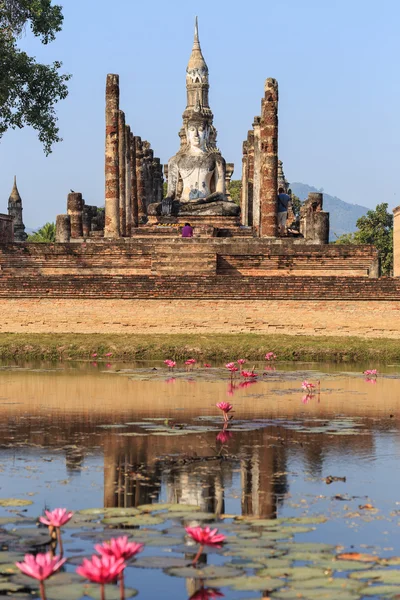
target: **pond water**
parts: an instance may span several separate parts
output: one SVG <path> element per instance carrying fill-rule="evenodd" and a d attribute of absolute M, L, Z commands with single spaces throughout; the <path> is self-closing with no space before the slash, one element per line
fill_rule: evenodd
<path fill-rule="evenodd" d="M 146 544 L 144 551 L 126 570 L 126 586 L 137 590 L 142 600 L 225 597 L 229 600 L 249 598 L 316 598 L 321 599 L 400 598 L 400 420 L 400 366 L 381 368 L 377 379 L 368 380 L 361 374 L 366 366 L 340 367 L 333 365 L 278 365 L 267 370 L 256 364 L 259 380 L 245 385 L 237 379 L 232 382 L 224 366 L 169 372 L 161 363 L 129 365 L 100 362 L 89 364 L 0 366 L 0 505 L 5 498 L 29 501 L 25 506 L 0 506 L 0 594 L 22 599 L 38 597 L 33 581 L 12 572 L 11 561 L 26 549 L 44 549 L 48 531 L 35 522 L 44 510 L 62 506 L 74 511 L 95 508 L 104 510 L 80 513 L 63 529 L 65 554 L 69 559 L 63 573 L 52 577 L 47 600 L 79 600 L 85 594 L 74 571 L 83 556 L 92 555 L 93 544 L 127 532 L 130 538 Z M 198 548 L 184 538 L 184 526 L 215 524 L 228 538 L 222 549 L 207 548 L 195 570 L 190 564 Z M 225 430 L 217 402 L 230 402 L 233 406 L 231 421 Z M 300 389 L 303 379 L 317 384 L 316 392 L 309 397 Z M 119 598 L 117 586 L 107 586 L 106 599 Z M 133 508 L 156 503 L 169 503 L 164 507 Z M 98 590 L 85 588 L 95 599 Z"/>

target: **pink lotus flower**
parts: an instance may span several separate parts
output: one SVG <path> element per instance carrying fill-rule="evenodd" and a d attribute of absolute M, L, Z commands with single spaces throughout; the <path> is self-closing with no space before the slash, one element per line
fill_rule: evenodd
<path fill-rule="evenodd" d="M 208 527 L 203 528 L 201 527 L 186 527 L 185 529 L 187 533 L 194 541 L 198 543 L 202 546 L 212 546 L 217 548 L 221 548 L 221 543 L 225 541 L 225 536 L 222 534 L 218 534 L 218 529 L 214 529 L 212 530 Z"/>
<path fill-rule="evenodd" d="M 105 542 L 102 544 L 98 544 L 94 546 L 96 551 L 103 556 L 113 556 L 117 559 L 123 558 L 126 561 L 142 551 L 145 545 L 138 543 L 128 542 L 128 536 L 122 536 L 117 538 L 112 538 L 109 542 Z"/>
<path fill-rule="evenodd" d="M 265 360 L 269 361 L 274 360 L 277 358 L 275 354 L 272 352 L 268 352 L 265 356 Z"/>
<path fill-rule="evenodd" d="M 204 367 L 207 368 L 211 368 L 211 364 L 208 363 L 204 363 Z"/>
<path fill-rule="evenodd" d="M 123 558 L 118 559 L 113 556 L 103 555 L 100 557 L 93 555 L 91 560 L 84 558 L 82 565 L 77 568 L 76 572 L 83 577 L 91 581 L 102 585 L 114 582 L 122 572 L 126 566 Z"/>
<path fill-rule="evenodd" d="M 51 511 L 45 511 L 47 519 L 43 516 L 39 517 L 39 521 L 45 525 L 54 527 L 58 528 L 64 525 L 69 522 L 73 515 L 73 512 L 67 512 L 67 509 L 63 508 L 58 508 Z"/>
<path fill-rule="evenodd" d="M 228 421 L 228 413 L 232 410 L 233 406 L 229 403 L 227 402 L 221 402 L 216 404 L 216 407 L 223 411 L 224 415 L 224 420 L 227 421 Z"/>
<path fill-rule="evenodd" d="M 190 365 L 194 365 L 196 362 L 196 360 L 194 359 L 189 359 L 185 361 L 185 364 Z"/>
<path fill-rule="evenodd" d="M 378 372 L 377 369 L 372 369 L 364 371 L 364 375 L 366 375 L 368 377 L 373 376 L 377 376 Z"/>
<path fill-rule="evenodd" d="M 107 353 L 103 356 L 107 357 L 111 357 L 112 355 L 112 353 L 110 352 Z"/>
<path fill-rule="evenodd" d="M 30 577 L 42 582 L 58 571 L 66 561 L 66 559 L 62 559 L 58 556 L 52 557 L 50 552 L 48 553 L 41 553 L 36 555 L 28 554 L 25 555 L 24 562 L 15 562 L 16 566 L 21 570 L 21 572 Z"/>
<path fill-rule="evenodd" d="M 200 589 L 195 592 L 192 596 L 190 596 L 189 600 L 208 600 L 216 598 L 225 597 L 224 594 L 217 590 L 212 588 L 207 588 L 201 587 Z"/>
<path fill-rule="evenodd" d="M 96 353 L 92 353 L 91 357 L 94 358 L 96 358 L 98 355 L 98 353 L 94 352 Z"/>
<path fill-rule="evenodd" d="M 228 363 L 224 366 L 228 369 L 233 369 L 231 368 L 235 367 L 235 363 L 234 362 L 230 362 Z"/>
<path fill-rule="evenodd" d="M 168 359 L 166 360 L 164 360 L 164 365 L 165 363 L 168 367 L 168 368 L 172 369 L 176 367 L 176 362 L 172 360 Z"/>
<path fill-rule="evenodd" d="M 258 377 L 258 375 L 253 371 L 247 371 L 243 370 L 241 373 L 242 377 L 247 378 L 245 379 L 249 378 L 253 379 Z"/>
<path fill-rule="evenodd" d="M 305 391 L 310 392 L 312 393 L 316 386 L 312 383 L 305 380 L 304 380 L 301 385 L 302 389 L 307 390 Z"/>
<path fill-rule="evenodd" d="M 40 583 L 40 594 L 42 600 L 46 600 L 44 584 L 44 581 L 50 577 L 59 570 L 66 561 L 59 556 L 52 557 L 51 552 L 44 554 L 42 553 L 35 556 L 31 554 L 26 554 L 23 562 L 15 562 L 16 566 L 26 575 L 39 581 Z"/>
<path fill-rule="evenodd" d="M 244 359 L 238 359 L 237 362 L 239 365 L 242 365 L 246 363 L 246 360 Z"/>

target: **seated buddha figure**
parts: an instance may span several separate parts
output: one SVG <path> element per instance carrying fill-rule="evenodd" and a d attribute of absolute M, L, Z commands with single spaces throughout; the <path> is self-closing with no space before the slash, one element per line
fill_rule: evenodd
<path fill-rule="evenodd" d="M 185 137 L 186 141 L 176 155 L 169 160 L 168 167 L 168 178 L 167 199 L 178 200 L 180 204 L 179 213 L 200 214 L 205 211 L 209 214 L 237 215 L 239 211 L 239 207 L 226 197 L 226 164 L 224 159 L 215 144 L 215 128 L 199 114 L 192 114 L 185 127 Z"/>

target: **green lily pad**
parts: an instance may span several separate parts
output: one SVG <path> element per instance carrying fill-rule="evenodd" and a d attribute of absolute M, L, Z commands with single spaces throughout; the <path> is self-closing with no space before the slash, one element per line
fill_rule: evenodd
<path fill-rule="evenodd" d="M 165 515 L 161 515 L 153 516 L 149 514 L 141 514 L 136 516 L 130 517 L 107 517 L 102 520 L 102 523 L 107 525 L 122 526 L 146 526 L 157 525 L 161 524 L 165 521 L 166 517 Z"/>
<path fill-rule="evenodd" d="M 375 596 L 379 598 L 394 598 L 399 596 L 399 590 L 397 586 L 383 585 L 378 586 L 373 586 L 362 588 L 359 593 L 363 596 Z"/>
<path fill-rule="evenodd" d="M 215 514 L 211 513 L 203 512 L 197 511 L 199 512 L 195 512 L 189 511 L 191 512 L 183 511 L 182 512 L 176 511 L 172 511 L 167 513 L 169 518 L 174 519 L 174 518 L 179 519 L 194 521 L 200 521 L 207 520 L 211 521 L 215 519 Z"/>
<path fill-rule="evenodd" d="M 284 552 L 271 548 L 242 548 L 237 550 L 229 550 L 223 553 L 226 556 L 237 556 L 243 558 L 262 558 L 276 556 L 276 557 L 281 556 L 285 553 Z"/>
<path fill-rule="evenodd" d="M 322 589 L 310 590 L 305 590 L 297 588 L 293 588 L 289 590 L 280 590 L 271 594 L 271 599 L 282 600 L 338 600 L 359 600 L 360 595 L 345 591 L 341 592 L 339 596 L 337 590 L 326 590 Z"/>
<path fill-rule="evenodd" d="M 101 600 L 100 591 L 100 586 L 88 584 L 72 584 L 66 587 L 58 587 L 54 586 L 46 588 L 46 592 L 48 600 L 75 600 L 82 597 L 88 597 L 97 600 Z M 105 591 L 107 600 L 120 600 L 120 592 L 117 586 L 107 585 Z M 137 591 L 133 589 L 125 588 L 125 598 L 131 598 L 137 595 Z"/>
<path fill-rule="evenodd" d="M 271 567 L 273 566 L 262 569 L 261 571 L 257 572 L 257 576 L 264 577 L 284 577 L 291 580 L 302 581 L 304 580 L 323 577 L 325 574 L 325 570 L 317 567 Z"/>
<path fill-rule="evenodd" d="M 297 542 L 294 544 L 280 543 L 276 546 L 280 549 L 291 551 L 293 548 L 297 552 L 304 552 L 319 553 L 317 552 L 326 553 L 330 553 L 336 550 L 336 546 L 330 544 L 318 543 Z"/>
<path fill-rule="evenodd" d="M 351 579 L 369 579 L 378 580 L 383 583 L 388 584 L 393 584 L 400 585 L 400 570 L 386 569 L 372 569 L 359 573 L 351 573 L 350 575 Z"/>
<path fill-rule="evenodd" d="M 193 511 L 198 511 L 200 507 L 196 505 L 183 504 L 165 503 L 156 503 L 152 504 L 139 505 L 138 510 L 144 512 L 152 512 L 166 510 L 171 512 L 174 511 L 182 511 L 186 512 Z"/>
<path fill-rule="evenodd" d="M 0 506 L 5 507 L 17 507 L 28 506 L 33 504 L 33 501 L 24 499 L 8 498 L 2 498 L 4 499 L 0 499 Z"/>
<path fill-rule="evenodd" d="M 9 562 L 11 563 L 4 563 L 0 564 L 0 574 L 3 575 L 11 575 L 20 573 L 20 569 L 16 566 L 14 562 Z"/>
<path fill-rule="evenodd" d="M 326 558 L 325 560 L 323 553 L 315 556 L 314 566 L 323 567 L 321 568 L 330 569 L 336 572 L 351 571 L 361 571 L 365 570 L 370 569 L 371 565 L 370 563 L 364 563 L 353 561 L 330 559 Z M 302 560 L 301 558 L 296 560 Z"/>
<path fill-rule="evenodd" d="M 190 565 L 190 561 L 191 560 L 177 557 L 165 556 L 146 556 L 137 559 L 131 566 L 139 568 L 155 568 L 162 569 L 174 567 L 186 567 Z"/>
<path fill-rule="evenodd" d="M 168 548 L 180 545 L 183 541 L 183 538 L 174 537 L 165 535 L 155 536 L 145 538 L 142 540 L 140 540 L 140 543 L 144 543 L 148 547 L 168 547 Z"/>
<path fill-rule="evenodd" d="M 0 554 L 0 565 L 2 564 L 9 563 L 13 564 L 17 561 L 23 561 L 24 559 L 25 554 L 11 551 L 1 551 Z"/>
<path fill-rule="evenodd" d="M 205 579 L 224 578 L 233 578 L 242 575 L 241 571 L 231 567 L 206 565 L 205 567 L 194 567 L 192 566 L 180 568 L 174 568 L 166 569 L 166 573 L 173 576 L 187 578 Z"/>
<path fill-rule="evenodd" d="M 102 515 L 105 513 L 106 509 L 104 508 L 87 508 L 89 509 L 85 509 L 77 511 L 77 514 L 84 515 L 93 516 L 97 516 Z"/>
<path fill-rule="evenodd" d="M 0 582 L 0 593 L 6 593 L 8 597 L 10 592 L 17 592 L 22 591 L 24 590 L 26 586 L 20 584 L 14 583 L 10 581 L 5 581 L 7 582 Z"/>
<path fill-rule="evenodd" d="M 272 579 L 268 579 L 264 577 L 252 576 L 244 576 L 233 579 L 229 585 L 235 590 L 242 591 L 272 591 L 279 588 L 284 586 L 285 582 L 281 579 L 277 578 Z"/>

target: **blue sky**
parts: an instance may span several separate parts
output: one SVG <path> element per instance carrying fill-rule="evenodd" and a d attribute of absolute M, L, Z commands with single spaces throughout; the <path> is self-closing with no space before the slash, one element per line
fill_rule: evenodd
<path fill-rule="evenodd" d="M 194 16 L 198 15 L 202 49 L 210 71 L 210 102 L 218 135 L 218 144 L 226 160 L 235 163 L 234 179 L 241 177 L 241 147 L 255 115 L 259 114 L 264 81 L 268 77 L 278 78 L 280 93 L 279 117 L 280 121 L 279 151 L 288 180 L 307 183 L 349 202 L 373 207 L 385 200 L 391 208 L 400 204 L 397 171 L 400 159 L 400 83 L 398 63 L 400 52 L 400 1 L 393 0 L 249 0 L 240 3 L 224 0 L 153 0 L 149 2 L 130 0 L 64 0 L 63 8 L 65 18 L 63 30 L 52 45 L 43 46 L 28 33 L 20 41 L 23 48 L 43 63 L 62 59 L 64 71 L 72 74 L 69 97 L 58 105 L 59 127 L 64 141 L 54 147 L 53 154 L 46 158 L 35 132 L 29 128 L 7 132 L 0 142 L 0 212 L 7 212 L 7 201 L 15 173 L 24 205 L 24 218 L 26 226 L 37 227 L 64 211 L 69 188 L 82 192 L 87 202 L 101 206 L 104 202 L 104 89 L 106 73 L 120 73 L 121 106 L 134 133 L 150 141 L 156 156 L 166 163 L 179 147 L 178 133 L 185 104 L 185 71 L 192 45 Z"/>

